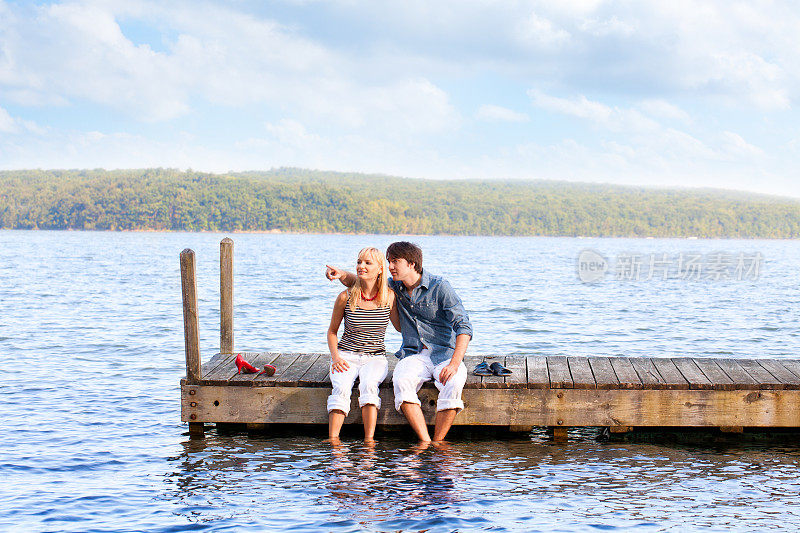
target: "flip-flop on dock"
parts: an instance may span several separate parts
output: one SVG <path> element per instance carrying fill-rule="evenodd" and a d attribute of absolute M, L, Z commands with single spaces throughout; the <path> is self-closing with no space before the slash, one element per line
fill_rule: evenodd
<path fill-rule="evenodd" d="M 501 355 L 497 356 L 467 356 L 464 362 L 470 372 L 462 397 L 466 408 L 456 416 L 454 425 L 503 427 L 520 432 L 535 426 L 551 426 L 555 439 L 565 439 L 567 428 L 583 426 L 609 427 L 612 432 L 625 432 L 637 427 L 716 427 L 728 432 L 741 432 L 746 427 L 769 428 L 800 427 L 800 359 L 647 358 Z M 194 252 L 185 249 L 181 256 L 187 375 L 181 382 L 181 420 L 189 423 L 190 433 L 202 434 L 205 423 L 276 424 L 327 424 L 326 400 L 331 391 L 328 354 L 271 353 L 242 353 L 258 369 L 269 363 L 277 368 L 275 375 L 237 374 L 233 344 L 232 281 L 232 240 L 224 239 L 221 244 L 221 351 L 201 366 L 197 325 Z M 391 374 L 397 359 L 389 354 L 390 371 L 380 390 L 382 405 L 378 417 L 378 426 L 406 425 L 406 421 L 394 408 Z M 473 376 L 471 370 L 481 361 L 499 362 L 513 372 L 507 376 Z M 432 423 L 438 391 L 430 381 L 419 392 L 425 417 Z M 347 423 L 361 423 L 356 389 Z"/>

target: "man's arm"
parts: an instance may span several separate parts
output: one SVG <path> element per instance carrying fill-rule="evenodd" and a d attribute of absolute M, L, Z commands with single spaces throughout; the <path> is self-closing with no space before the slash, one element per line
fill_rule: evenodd
<path fill-rule="evenodd" d="M 456 340 L 454 352 L 449 364 L 443 368 L 440 374 L 440 382 L 444 384 L 456 373 L 464 357 L 467 348 L 472 336 L 472 327 L 465 309 L 460 299 L 447 281 L 443 281 L 441 306 L 447 320 L 450 324 L 456 334 Z"/>
<path fill-rule="evenodd" d="M 339 268 L 328 265 L 326 265 L 326 275 L 327 279 L 332 280 L 338 279 L 343 285 L 349 288 L 354 287 L 356 280 L 356 275 L 352 273 Z"/>
<path fill-rule="evenodd" d="M 439 380 L 444 385 L 457 371 L 462 362 L 468 345 L 471 339 L 471 336 L 467 334 L 459 334 L 456 338 L 455 348 L 454 353 L 449 364 L 443 368 L 440 373 Z"/>

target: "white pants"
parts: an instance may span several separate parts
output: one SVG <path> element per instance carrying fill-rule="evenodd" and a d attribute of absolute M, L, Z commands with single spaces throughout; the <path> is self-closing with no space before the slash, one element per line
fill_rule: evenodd
<path fill-rule="evenodd" d="M 402 358 L 397 364 L 393 376 L 395 403 L 396 410 L 401 412 L 401 406 L 403 402 L 421 404 L 417 394 L 423 383 L 433 378 L 435 385 L 439 391 L 437 410 L 454 409 L 461 411 L 464 407 L 461 395 L 467 376 L 467 370 L 462 361 L 456 373 L 444 385 L 440 382 L 439 377 L 441 370 L 449 364 L 450 360 L 434 365 L 430 357 L 430 349 L 426 348 L 419 353 Z"/>
<path fill-rule="evenodd" d="M 349 367 L 345 372 L 335 372 L 330 368 L 330 376 L 333 389 L 327 401 L 327 411 L 340 410 L 347 415 L 350 409 L 352 389 L 356 378 L 359 377 L 359 403 L 360 407 L 371 404 L 380 409 L 381 401 L 378 392 L 379 385 L 386 378 L 388 371 L 388 362 L 385 355 L 373 355 L 339 350 L 340 357 L 346 361 Z"/>

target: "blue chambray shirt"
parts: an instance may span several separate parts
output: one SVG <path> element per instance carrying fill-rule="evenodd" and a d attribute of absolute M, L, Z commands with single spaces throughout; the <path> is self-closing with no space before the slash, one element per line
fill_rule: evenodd
<path fill-rule="evenodd" d="M 420 281 L 409 296 L 402 282 L 389 279 L 387 284 L 395 291 L 401 325 L 402 345 L 396 356 L 400 359 L 419 352 L 423 349 L 423 344 L 431 349 L 431 360 L 436 365 L 453 357 L 456 338 L 458 334 L 468 334 L 472 338 L 472 328 L 467 314 L 460 299 L 450 284 L 440 276 L 431 275 L 423 269 Z"/>

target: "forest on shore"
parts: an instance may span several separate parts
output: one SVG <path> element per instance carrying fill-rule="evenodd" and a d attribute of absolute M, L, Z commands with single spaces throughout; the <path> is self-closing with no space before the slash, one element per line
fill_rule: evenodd
<path fill-rule="evenodd" d="M 160 168 L 131 170 L 30 170 L 0 171 L 0 229 L 25 229 L 224 231 L 270 231 L 331 233 L 493 235 L 649 237 L 800 238 L 800 200 L 712 189 L 662 189 L 551 181 L 429 180 L 284 168 L 269 171 L 216 174 Z"/>

